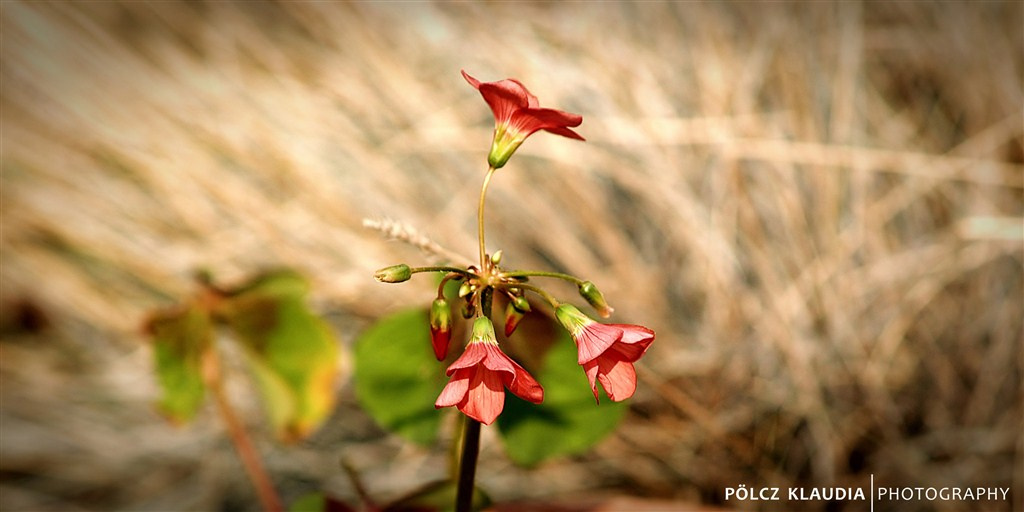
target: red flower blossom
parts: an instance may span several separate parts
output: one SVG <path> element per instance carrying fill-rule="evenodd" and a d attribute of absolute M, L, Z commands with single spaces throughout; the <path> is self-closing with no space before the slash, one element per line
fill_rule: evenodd
<path fill-rule="evenodd" d="M 631 397 L 636 390 L 636 372 L 633 364 L 647 351 L 655 336 L 653 331 L 643 326 L 626 324 L 602 324 L 591 319 L 569 304 L 563 304 L 556 309 L 556 316 L 561 324 L 569 331 L 578 347 L 578 361 L 585 371 L 595 397 L 599 401 L 597 387 L 599 381 L 612 401 L 621 401 Z"/>
<path fill-rule="evenodd" d="M 501 351 L 496 340 L 492 322 L 487 317 L 479 317 L 474 324 L 472 338 L 461 356 L 449 366 L 446 373 L 451 379 L 435 402 L 435 408 L 455 406 L 466 415 L 488 425 L 494 421 L 504 408 L 504 387 L 524 400 L 539 404 L 543 399 L 543 390 L 539 383 L 525 370 Z"/>
<path fill-rule="evenodd" d="M 530 93 L 522 83 L 513 79 L 507 79 L 495 82 L 481 82 L 462 71 L 463 76 L 469 84 L 478 90 L 491 108 L 495 118 L 495 130 L 491 149 L 488 158 L 488 163 L 495 169 L 502 167 L 526 138 L 539 129 L 578 140 L 586 140 L 570 128 L 578 126 L 582 123 L 582 116 L 554 109 L 540 108 L 537 97 Z"/>

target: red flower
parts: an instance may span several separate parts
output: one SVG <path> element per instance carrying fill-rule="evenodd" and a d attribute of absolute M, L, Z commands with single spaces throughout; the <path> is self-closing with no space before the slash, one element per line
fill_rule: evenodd
<path fill-rule="evenodd" d="M 446 358 L 452 333 L 451 328 L 451 312 L 447 301 L 443 298 L 439 298 L 434 300 L 431 306 L 429 317 L 429 322 L 432 346 L 436 357 L 439 362 Z"/>
<path fill-rule="evenodd" d="M 636 388 L 636 372 L 633 364 L 647 351 L 655 336 L 653 331 L 643 326 L 626 324 L 602 324 L 591 319 L 569 304 L 563 304 L 556 309 L 556 316 L 561 324 L 569 331 L 578 347 L 578 363 L 582 365 L 589 380 L 595 399 L 599 401 L 597 387 L 599 381 L 611 400 L 622 401 L 632 396 Z"/>
<path fill-rule="evenodd" d="M 524 400 L 539 404 L 543 399 L 543 390 L 539 383 L 525 370 L 501 351 L 496 340 L 492 322 L 484 316 L 476 319 L 471 340 L 463 354 L 449 366 L 446 373 L 451 379 L 435 402 L 435 408 L 455 406 L 466 415 L 488 425 L 494 421 L 504 408 L 504 387 Z"/>
<path fill-rule="evenodd" d="M 534 132 L 542 130 L 578 140 L 586 140 L 581 136 L 569 128 L 582 124 L 582 116 L 554 109 L 540 108 L 537 97 L 531 94 L 522 83 L 513 79 L 482 83 L 462 70 L 463 76 L 469 84 L 478 90 L 491 108 L 495 118 L 495 130 L 491 149 L 488 158 L 488 163 L 495 169 L 503 166 L 523 141 Z"/>

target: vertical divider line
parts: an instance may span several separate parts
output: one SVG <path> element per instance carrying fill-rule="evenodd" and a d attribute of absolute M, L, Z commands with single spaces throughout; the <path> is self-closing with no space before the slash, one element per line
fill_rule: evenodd
<path fill-rule="evenodd" d="M 874 476 L 872 472 L 870 475 L 870 495 L 871 493 L 870 502 L 870 512 L 874 512 L 874 502 L 875 498 L 874 485 Z"/>

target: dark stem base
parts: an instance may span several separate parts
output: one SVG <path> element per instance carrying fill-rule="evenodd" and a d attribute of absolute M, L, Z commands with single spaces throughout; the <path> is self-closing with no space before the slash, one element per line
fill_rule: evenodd
<path fill-rule="evenodd" d="M 464 431 L 462 451 L 460 460 L 455 512 L 471 512 L 475 486 L 475 475 L 479 451 L 481 423 L 474 419 L 467 417 Z"/>

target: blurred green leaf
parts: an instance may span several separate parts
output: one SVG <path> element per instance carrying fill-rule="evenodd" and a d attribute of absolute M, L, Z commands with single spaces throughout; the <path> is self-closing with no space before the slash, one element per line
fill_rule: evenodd
<path fill-rule="evenodd" d="M 383 507 L 383 512 L 435 511 L 450 511 L 454 509 L 457 492 L 457 486 L 455 482 L 450 480 L 442 480 L 429 483 L 405 496 Z M 492 502 L 488 495 L 479 488 L 475 486 L 472 501 L 472 510 L 482 510 L 490 506 Z"/>
<path fill-rule="evenodd" d="M 326 500 L 324 495 L 318 492 L 314 492 L 302 496 L 293 502 L 288 508 L 288 512 L 323 512 L 326 508 Z"/>
<path fill-rule="evenodd" d="M 355 386 L 360 403 L 380 425 L 416 443 L 426 445 L 435 441 L 442 415 L 433 406 L 446 382 L 443 363 L 439 363 L 433 355 L 429 333 L 428 312 L 424 309 L 414 309 L 397 313 L 381 319 L 362 334 L 355 344 Z"/>
<path fill-rule="evenodd" d="M 544 366 L 540 371 L 533 374 L 544 387 L 544 401 L 540 404 L 532 404 L 506 392 L 506 406 L 496 422 L 504 441 L 507 455 L 516 463 L 528 467 L 558 456 L 583 453 L 612 432 L 624 416 L 626 403 L 616 403 L 604 397 L 600 405 L 596 405 L 586 377 L 578 363 L 575 344 L 565 331 L 559 330 L 558 338 L 546 356 Z"/>
<path fill-rule="evenodd" d="M 288 508 L 288 512 L 355 512 L 356 509 L 343 502 L 320 493 L 309 493 L 308 495 L 304 495 L 297 500 Z"/>
<path fill-rule="evenodd" d="M 154 343 L 155 366 L 162 395 L 157 405 L 160 411 L 173 421 L 179 423 L 188 422 L 193 418 L 203 402 L 205 390 L 201 367 L 204 353 L 211 348 L 213 336 L 211 321 L 208 314 L 199 305 L 191 305 L 187 308 L 157 314 L 150 320 L 149 329 L 153 333 Z"/>
<path fill-rule="evenodd" d="M 356 509 L 345 503 L 319 492 L 314 492 L 302 496 L 292 503 L 288 508 L 288 512 L 354 512 Z"/>
<path fill-rule="evenodd" d="M 227 297 L 218 312 L 234 330 L 245 349 L 247 360 L 261 391 L 267 413 L 278 438 L 291 441 L 306 437 L 328 417 L 334 405 L 339 352 L 338 344 L 331 329 L 305 304 L 308 284 L 302 276 L 290 271 L 279 271 L 259 277 Z"/>

